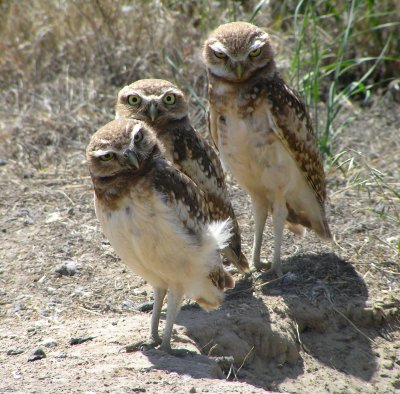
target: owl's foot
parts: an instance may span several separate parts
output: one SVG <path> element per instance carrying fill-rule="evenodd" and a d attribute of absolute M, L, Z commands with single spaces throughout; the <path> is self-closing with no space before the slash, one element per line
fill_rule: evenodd
<path fill-rule="evenodd" d="M 148 341 L 139 341 L 124 347 L 124 348 L 127 354 L 128 353 L 139 351 L 144 351 L 156 348 L 161 342 L 161 340 L 152 340 Z"/>
<path fill-rule="evenodd" d="M 162 346 L 161 345 L 160 350 L 164 351 L 164 352 L 176 357 L 182 357 L 180 358 L 187 357 L 185 356 L 196 354 L 186 349 L 173 349 L 169 346 Z"/>
<path fill-rule="evenodd" d="M 274 277 L 278 279 L 282 278 L 283 276 L 283 272 L 280 266 L 278 267 L 274 267 L 270 265 L 269 269 L 267 269 L 261 272 L 256 279 L 264 279 Z"/>
<path fill-rule="evenodd" d="M 251 268 L 251 272 L 254 272 L 259 271 L 257 272 L 263 271 L 267 271 L 271 270 L 272 264 L 270 263 L 264 263 L 260 261 L 256 261 L 254 262 L 253 263 L 253 267 Z"/>

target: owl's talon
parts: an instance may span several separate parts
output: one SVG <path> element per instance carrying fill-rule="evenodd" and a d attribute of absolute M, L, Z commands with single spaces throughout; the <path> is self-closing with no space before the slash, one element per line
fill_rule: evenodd
<path fill-rule="evenodd" d="M 123 348 L 127 354 L 128 353 L 140 351 L 144 351 L 148 350 L 153 349 L 158 346 L 161 343 L 157 341 L 149 341 L 151 342 L 145 341 L 138 341 L 138 342 L 128 345 Z"/>
<path fill-rule="evenodd" d="M 263 272 L 271 270 L 272 265 L 271 263 L 255 262 L 251 270 L 251 272 Z"/>

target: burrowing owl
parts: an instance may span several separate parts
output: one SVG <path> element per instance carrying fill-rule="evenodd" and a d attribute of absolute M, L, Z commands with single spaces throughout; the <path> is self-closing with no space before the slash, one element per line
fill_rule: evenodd
<path fill-rule="evenodd" d="M 274 250 L 272 269 L 278 276 L 282 275 L 280 256 L 281 243 L 285 221 L 293 232 L 302 235 L 305 231 L 304 227 L 310 228 L 323 238 L 331 237 L 325 214 L 324 203 L 326 198 L 325 179 L 322 160 L 309 116 L 304 105 L 297 95 L 283 80 L 277 71 L 268 34 L 252 24 L 241 22 L 235 22 L 222 25 L 213 32 L 204 45 L 203 56 L 207 67 L 209 82 L 209 111 L 210 131 L 224 164 L 232 173 L 239 183 L 250 194 L 255 222 L 255 232 L 253 248 L 252 261 L 258 270 L 266 266 L 260 262 L 260 254 L 263 230 L 268 213 L 272 212 L 274 235 Z"/>
<path fill-rule="evenodd" d="M 132 118 L 143 120 L 153 128 L 166 149 L 166 157 L 181 171 L 194 181 L 205 194 L 211 215 L 213 220 L 223 220 L 230 218 L 233 224 L 232 237 L 228 245 L 223 251 L 225 258 L 236 266 L 242 272 L 247 272 L 249 268 L 247 260 L 241 251 L 241 241 L 239 227 L 229 198 L 222 167 L 218 157 L 213 149 L 194 129 L 191 125 L 188 116 L 188 107 L 183 92 L 170 82 L 158 79 L 143 79 L 135 82 L 121 89 L 118 95 L 116 107 L 116 118 Z"/>
<path fill-rule="evenodd" d="M 207 311 L 219 306 L 222 300 L 224 288 L 233 288 L 233 278 L 224 271 L 219 249 L 225 245 L 230 236 L 229 222 L 211 222 L 203 193 L 190 179 L 170 164 L 164 157 L 163 149 L 152 130 L 145 123 L 135 120 L 120 119 L 110 122 L 94 134 L 87 149 L 87 160 L 95 191 L 95 210 L 103 231 L 118 255 L 133 271 L 141 276 L 154 287 L 154 302 L 151 326 L 151 345 L 161 344 L 162 350 L 169 351 L 172 328 L 184 295 L 194 299 Z M 166 324 L 162 344 L 158 333 L 161 305 L 168 289 L 168 296 Z"/>

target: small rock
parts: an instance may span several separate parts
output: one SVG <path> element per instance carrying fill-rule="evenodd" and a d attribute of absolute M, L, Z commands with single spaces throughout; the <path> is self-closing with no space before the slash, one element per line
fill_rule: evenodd
<path fill-rule="evenodd" d="M 18 380 L 22 378 L 22 376 L 20 372 L 21 371 L 15 370 L 17 371 L 13 371 L 13 375 L 14 379 Z"/>
<path fill-rule="evenodd" d="M 393 362 L 390 360 L 385 360 L 382 365 L 385 369 L 393 369 Z"/>
<path fill-rule="evenodd" d="M 297 275 L 291 272 L 287 272 L 282 278 L 282 284 L 285 285 L 289 285 L 295 283 L 297 279 Z"/>
<path fill-rule="evenodd" d="M 12 348 L 11 348 L 7 350 L 7 355 L 17 355 L 23 353 L 23 350 L 20 349 L 16 347 Z"/>
<path fill-rule="evenodd" d="M 14 312 L 17 313 L 21 311 L 26 309 L 24 305 L 20 301 L 16 301 L 14 304 Z"/>
<path fill-rule="evenodd" d="M 152 311 L 153 307 L 153 302 L 146 302 L 144 303 L 136 304 L 135 309 L 141 312 L 147 312 Z"/>
<path fill-rule="evenodd" d="M 134 295 L 137 296 L 147 296 L 147 294 L 146 290 L 134 289 L 133 292 Z"/>
<path fill-rule="evenodd" d="M 57 342 L 52 338 L 48 338 L 44 340 L 43 340 L 41 344 L 42 346 L 50 348 L 50 347 L 54 347 L 57 346 Z"/>
<path fill-rule="evenodd" d="M 74 276 L 77 272 L 77 266 L 75 262 L 73 261 L 68 261 L 66 262 L 61 264 L 55 268 L 54 272 L 62 276 L 62 275 L 67 276 Z"/>
<path fill-rule="evenodd" d="M 216 362 L 223 372 L 228 373 L 234 363 L 234 358 L 231 356 L 219 356 L 217 357 L 210 357 L 210 359 Z"/>
<path fill-rule="evenodd" d="M 56 289 L 52 287 L 48 287 L 46 290 L 49 295 L 54 295 L 58 292 L 57 291 Z"/>
<path fill-rule="evenodd" d="M 93 339 L 97 337 L 94 336 L 85 336 L 81 337 L 75 337 L 70 339 L 70 345 L 74 345 L 81 344 L 85 342 Z"/>
<path fill-rule="evenodd" d="M 0 159 L 0 166 L 4 166 L 5 165 L 9 163 L 4 159 Z"/>
<path fill-rule="evenodd" d="M 197 393 L 196 388 L 193 386 L 189 391 L 189 393 Z"/>
<path fill-rule="evenodd" d="M 123 300 L 121 304 L 122 308 L 133 308 L 134 306 L 133 302 L 129 300 Z"/>
<path fill-rule="evenodd" d="M 61 352 L 55 357 L 58 358 L 63 359 L 68 357 L 66 353 L 65 352 Z"/>
<path fill-rule="evenodd" d="M 40 348 L 39 348 L 35 350 L 33 354 L 28 360 L 29 362 L 36 361 L 41 359 L 46 358 L 46 355 L 44 351 Z"/>

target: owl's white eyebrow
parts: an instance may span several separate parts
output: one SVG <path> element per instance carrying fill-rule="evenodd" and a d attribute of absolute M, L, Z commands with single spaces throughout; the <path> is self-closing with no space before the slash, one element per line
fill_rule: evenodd
<path fill-rule="evenodd" d="M 226 49 L 221 43 L 217 42 L 212 44 L 211 43 L 210 47 L 213 51 L 226 53 Z"/>
<path fill-rule="evenodd" d="M 259 39 L 257 39 L 250 47 L 248 52 L 251 52 L 257 49 L 263 45 L 264 43 L 265 42 Z"/>
<path fill-rule="evenodd" d="M 128 89 L 125 91 L 121 93 L 124 93 L 120 95 L 126 98 L 131 95 L 133 95 L 137 94 L 135 90 L 129 89 L 128 91 Z"/>
<path fill-rule="evenodd" d="M 140 124 L 136 124 L 132 129 L 131 133 L 131 137 L 133 140 L 134 135 L 140 130 L 142 126 Z"/>
<path fill-rule="evenodd" d="M 93 150 L 92 156 L 97 157 L 95 158 L 111 153 L 119 153 L 116 150 L 110 147 L 111 148 L 105 149 L 101 149 L 94 151 Z"/>
<path fill-rule="evenodd" d="M 173 93 L 176 91 L 172 88 L 168 88 L 170 89 L 165 90 L 163 93 L 160 97 L 166 95 L 164 94 Z"/>

